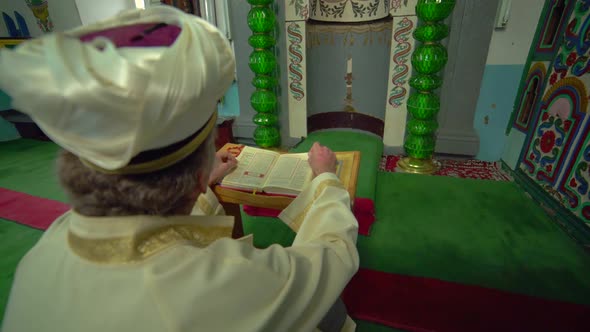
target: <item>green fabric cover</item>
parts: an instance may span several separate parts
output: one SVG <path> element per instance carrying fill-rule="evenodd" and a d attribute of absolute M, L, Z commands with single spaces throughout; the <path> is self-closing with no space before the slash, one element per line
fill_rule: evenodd
<path fill-rule="evenodd" d="M 0 142 L 0 187 L 40 197 L 66 202 L 66 198 L 58 183 L 55 173 L 55 161 L 59 148 L 55 143 L 23 139 L 6 142 Z M 0 219 L 0 269 L 0 317 L 2 317 L 17 264 L 26 253 L 37 241 L 44 232 L 2 219 Z"/>
<path fill-rule="evenodd" d="M 359 236 L 358 245 L 362 267 L 394 273 L 435 278 L 450 281 L 495 288 L 540 297 L 590 305 L 590 257 L 579 247 L 514 184 L 510 183 L 391 173 L 375 172 L 377 221 L 373 226 L 370 237 Z M 42 197 L 65 201 L 65 196 L 59 187 L 54 172 L 54 162 L 58 148 L 54 143 L 23 140 L 0 144 L 0 186 Z M 0 253 L 1 257 L 0 292 L 0 310 L 4 309 L 16 265 L 29 248 L 33 246 L 43 232 L 0 219 Z M 249 218 L 250 225 L 256 232 L 255 242 L 262 247 L 275 243 L 290 245 L 294 234 L 275 218 Z M 377 167 L 382 147 L 375 147 L 373 164 L 364 164 L 370 147 L 361 147 L 363 157 L 361 171 Z M 360 321 L 357 331 L 394 331 L 384 327 Z M 321 133 L 342 141 L 352 141 L 348 133 Z M 310 134 L 309 140 L 316 139 L 337 150 L 336 143 Z M 297 148 L 306 152 L 311 143 L 305 142 Z M 342 150 L 352 150 L 343 146 Z"/>
<path fill-rule="evenodd" d="M 0 141 L 6 141 L 18 139 L 20 136 L 13 124 L 3 119 L 0 113 Z M 9 96 L 4 92 L 0 89 L 0 112 L 11 109 L 11 100 Z"/>
<path fill-rule="evenodd" d="M 289 151 L 295 153 L 308 152 L 314 143 L 317 142 L 328 147 L 334 151 L 338 152 L 347 151 L 361 151 L 361 159 L 357 184 L 356 196 L 366 198 L 375 199 L 375 188 L 379 166 L 383 153 L 383 143 L 381 139 L 373 135 L 357 132 L 330 131 L 328 132 L 315 132 L 311 134 L 301 143 L 296 147 Z"/>
<path fill-rule="evenodd" d="M 21 259 L 38 240 L 44 232 L 34 229 L 0 218 L 0 257 L 3 257 L 0 261 L 0 324 L 4 316 L 4 311 L 8 298 L 16 268 Z"/>
<path fill-rule="evenodd" d="M 330 132 L 315 132 L 311 134 L 295 148 L 289 151 L 295 153 L 307 152 L 316 141 L 330 148 L 335 151 L 361 151 L 361 159 L 357 184 L 357 189 L 356 196 L 366 198 L 375 199 L 375 187 L 377 176 L 378 167 L 383 153 L 383 144 L 381 139 L 373 135 L 355 132 L 332 131 Z M 290 246 L 294 240 L 295 234 L 289 227 L 276 218 L 264 217 L 256 217 L 248 215 L 242 211 L 242 216 L 243 226 L 245 234 L 254 234 L 254 245 L 260 248 L 265 248 L 273 244 L 279 244 L 283 246 Z"/>
<path fill-rule="evenodd" d="M 20 139 L 8 142 L 0 142 L 0 187 L 29 194 L 40 197 L 59 201 L 66 202 L 66 195 L 61 189 L 58 182 L 55 171 L 55 161 L 60 148 L 55 143 L 24 139 Z"/>
<path fill-rule="evenodd" d="M 4 91 L 0 90 L 0 111 L 10 110 L 11 108 L 11 99 Z"/>
<path fill-rule="evenodd" d="M 435 278 L 449 281 L 494 288 L 534 296 L 590 305 L 590 256 L 570 238 L 514 183 L 378 172 L 376 209 L 377 219 L 372 228 L 370 237 L 359 236 L 358 245 L 362 267 L 399 274 Z"/>

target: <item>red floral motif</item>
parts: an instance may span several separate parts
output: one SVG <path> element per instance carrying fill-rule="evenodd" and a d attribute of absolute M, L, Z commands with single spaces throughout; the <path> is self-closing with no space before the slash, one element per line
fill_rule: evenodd
<path fill-rule="evenodd" d="M 530 160 L 535 160 L 535 156 L 532 152 L 529 157 Z"/>
<path fill-rule="evenodd" d="M 540 147 L 543 153 L 549 153 L 553 148 L 555 144 L 555 133 L 552 131 L 550 131 L 549 130 L 545 132 L 541 138 L 540 145 Z"/>
<path fill-rule="evenodd" d="M 573 178 L 572 178 L 569 184 L 572 188 L 573 188 L 577 187 L 577 183 L 575 179 Z"/>
<path fill-rule="evenodd" d="M 547 165 L 546 168 L 547 172 L 551 172 L 552 170 L 552 165 Z"/>
<path fill-rule="evenodd" d="M 557 73 L 553 73 L 550 78 L 550 84 L 552 85 L 556 83 L 558 78 Z"/>
<path fill-rule="evenodd" d="M 565 121 L 564 122 L 564 129 L 565 131 L 569 131 L 570 128 L 572 124 L 572 121 L 571 120 L 567 120 Z"/>
<path fill-rule="evenodd" d="M 309 17 L 309 12 L 307 4 L 305 7 L 303 7 L 300 13 L 301 15 L 302 16 L 306 18 Z"/>
<path fill-rule="evenodd" d="M 547 121 L 549 117 L 549 114 L 545 112 L 544 114 L 543 112 L 542 119 L 543 121 Z"/>
<path fill-rule="evenodd" d="M 563 79 L 566 77 L 567 71 L 562 71 L 560 74 L 560 78 Z"/>
<path fill-rule="evenodd" d="M 575 62 L 577 60 L 577 56 L 576 52 L 571 52 L 567 58 L 566 62 L 567 66 L 572 66 Z"/>

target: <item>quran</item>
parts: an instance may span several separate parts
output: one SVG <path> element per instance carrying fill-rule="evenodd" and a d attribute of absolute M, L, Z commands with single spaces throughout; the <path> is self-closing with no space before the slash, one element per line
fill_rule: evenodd
<path fill-rule="evenodd" d="M 251 189 L 260 185 L 254 186 L 249 184 L 245 184 L 238 180 L 235 184 L 231 181 L 239 177 L 237 170 L 227 175 L 225 183 L 230 186 L 235 185 L 233 189 L 220 184 L 215 185 L 213 189 L 219 200 L 228 206 L 235 204 L 247 205 L 249 206 L 281 210 L 287 207 L 293 200 L 296 195 L 290 194 L 266 194 L 256 189 Z M 336 152 L 336 156 L 338 161 L 338 175 L 343 185 L 349 193 L 352 201 L 354 201 L 356 191 L 358 174 L 361 156 L 361 151 L 348 151 L 346 152 Z M 246 158 L 242 153 L 246 148 L 244 145 L 228 143 L 221 148 L 221 151 L 227 151 L 231 153 L 239 159 Z M 271 152 L 277 159 L 283 152 L 274 152 L 266 150 L 261 151 Z M 259 180 L 263 188 L 266 181 Z M 244 169 L 244 162 L 240 166 Z"/>
<path fill-rule="evenodd" d="M 313 174 L 308 162 L 308 153 L 283 153 L 246 146 L 242 149 L 237 157 L 238 163 L 237 167 L 230 173 L 225 176 L 220 185 L 226 188 L 254 192 L 263 192 L 269 194 L 295 196 L 300 193 L 313 178 Z M 337 176 L 342 168 L 342 160 L 339 160 L 337 166 Z"/>

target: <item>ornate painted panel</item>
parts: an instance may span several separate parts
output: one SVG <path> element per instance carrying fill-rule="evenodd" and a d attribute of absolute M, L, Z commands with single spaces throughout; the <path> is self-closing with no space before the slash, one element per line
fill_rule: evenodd
<path fill-rule="evenodd" d="M 307 104 L 307 83 L 306 40 L 306 25 L 305 21 L 293 21 L 291 22 L 285 22 L 285 28 L 287 39 L 287 76 L 289 123 L 289 128 L 291 135 L 298 137 L 307 136 L 306 120 Z"/>
<path fill-rule="evenodd" d="M 47 0 L 25 0 L 28 6 L 37 20 L 37 23 L 41 31 L 45 33 L 53 31 L 54 25 L 50 14 L 48 2 Z"/>
<path fill-rule="evenodd" d="M 416 7 L 418 0 L 390 0 L 390 14 L 393 16 L 401 16 L 416 15 Z"/>
<path fill-rule="evenodd" d="M 531 137 L 528 148 L 524 156 L 522 168 L 526 173 L 543 186 L 547 185 L 554 186 L 567 160 L 566 159 L 584 121 L 587 104 L 587 98 L 584 85 L 578 78 L 566 78 L 549 88 L 541 104 L 540 112 L 541 116 Z"/>
<path fill-rule="evenodd" d="M 562 177 L 557 191 L 559 195 L 558 198 L 563 205 L 567 207 L 586 222 L 590 221 L 590 194 L 589 190 L 590 178 L 590 137 L 588 134 L 588 127 L 587 125 L 581 138 L 586 138 L 578 143 L 572 154 L 573 158 L 564 172 L 565 176 Z"/>
<path fill-rule="evenodd" d="M 590 119 L 587 115 L 588 111 L 588 89 L 590 85 L 590 53 L 590 0 L 581 0 L 572 5 L 571 10 L 567 17 L 560 44 L 546 75 L 543 96 L 535 108 L 533 123 L 530 130 L 523 150 L 520 168 L 523 172 L 566 208 L 586 222 L 590 222 L 590 197 L 589 193 L 590 173 L 590 143 L 589 139 Z M 538 36 L 542 36 L 545 32 L 541 29 Z M 531 82 L 538 76 L 531 75 Z M 521 121 L 517 117 L 516 124 Z M 556 1 L 550 1 L 553 5 Z"/>
<path fill-rule="evenodd" d="M 309 17 L 309 13 L 310 7 L 309 0 L 285 0 L 285 13 L 286 21 L 306 21 Z"/>
<path fill-rule="evenodd" d="M 565 22 L 567 22 L 568 13 L 570 12 L 576 1 L 566 0 L 550 0 L 546 11 L 544 23 L 541 27 L 536 43 L 536 53 L 547 54 L 552 54 L 559 48 L 560 36 L 562 36 Z"/>
<path fill-rule="evenodd" d="M 519 92 L 515 101 L 514 109 L 508 130 L 514 128 L 524 133 L 526 133 L 531 130 L 531 123 L 535 123 L 534 114 L 530 109 L 537 109 L 538 104 L 533 104 L 541 99 L 540 92 L 544 91 L 547 81 L 547 75 L 542 75 L 544 80 L 540 81 L 541 77 L 541 72 L 538 63 L 553 62 L 556 52 L 559 48 L 563 39 L 564 32 L 569 21 L 568 18 L 575 4 L 576 0 L 546 0 L 544 8 L 542 12 L 533 43 L 530 49 L 528 61 L 521 82 Z M 549 70 L 550 65 L 547 64 L 545 71 Z"/>
<path fill-rule="evenodd" d="M 408 111 L 406 102 L 410 91 L 409 80 L 411 73 L 411 63 L 410 59 L 415 47 L 415 40 L 411 35 L 416 28 L 418 19 L 416 16 L 394 16 L 392 28 L 393 32 L 392 37 L 390 57 L 391 58 L 387 93 L 385 102 L 386 106 L 384 144 L 391 146 L 402 146 L 404 141 L 406 120 Z"/>
<path fill-rule="evenodd" d="M 310 18 L 318 21 L 341 22 L 357 22 L 372 21 L 387 17 L 390 9 L 390 0 L 309 0 L 310 4 Z"/>
<path fill-rule="evenodd" d="M 533 113 L 533 111 L 541 98 L 545 82 L 548 67 L 550 66 L 550 62 L 544 62 L 540 61 L 532 63 L 523 87 L 523 93 L 520 94 L 519 99 L 516 103 L 517 107 L 517 116 L 514 122 L 514 127 L 523 132 L 527 132 L 530 124 Z"/>

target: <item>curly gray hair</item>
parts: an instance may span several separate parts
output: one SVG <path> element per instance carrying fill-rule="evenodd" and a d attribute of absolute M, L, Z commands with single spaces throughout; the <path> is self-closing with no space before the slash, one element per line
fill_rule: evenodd
<path fill-rule="evenodd" d="M 68 196 L 74 210 L 82 215 L 91 216 L 157 215 L 162 216 L 189 214 L 199 194 L 198 188 L 200 184 L 199 175 L 204 174 L 208 176 L 211 170 L 214 159 L 215 149 L 214 142 L 215 132 L 213 132 L 203 144 L 193 153 L 181 161 L 165 169 L 151 173 L 136 175 L 108 175 L 87 167 L 73 154 L 67 151 L 62 151 L 58 158 L 58 176 L 61 184 Z"/>

